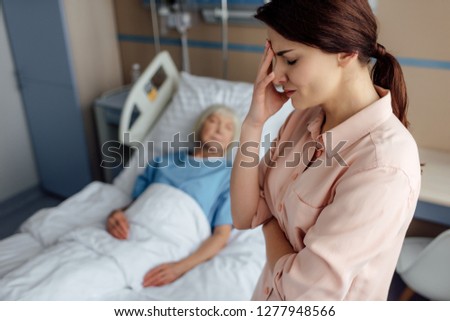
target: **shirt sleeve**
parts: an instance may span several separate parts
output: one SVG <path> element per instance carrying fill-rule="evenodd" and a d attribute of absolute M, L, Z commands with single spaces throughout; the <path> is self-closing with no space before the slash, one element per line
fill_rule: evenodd
<path fill-rule="evenodd" d="M 356 275 L 360 273 L 367 263 L 377 256 L 392 250 L 392 246 L 401 242 L 412 217 L 417 200 L 418 194 L 411 186 L 408 178 L 402 170 L 394 168 L 376 168 L 354 174 L 347 178 L 343 178 L 337 186 L 334 201 L 322 210 L 316 222 L 307 232 L 304 238 L 304 248 L 295 254 L 288 254 L 279 259 L 274 268 L 274 289 L 283 300 L 343 300 L 349 289 Z"/>
<path fill-rule="evenodd" d="M 157 164 L 159 164 L 155 161 L 152 161 L 145 169 L 143 173 L 137 177 L 132 194 L 132 196 L 133 200 L 137 199 L 144 191 L 149 185 L 153 183 L 156 170 L 157 170 Z"/>
<path fill-rule="evenodd" d="M 276 138 L 272 143 L 270 148 L 261 160 L 258 167 L 259 175 L 259 199 L 256 213 L 252 220 L 251 224 L 251 228 L 255 228 L 269 220 L 273 216 L 267 204 L 265 197 L 264 187 L 267 170 L 272 163 L 273 163 L 277 153 L 275 152 L 279 145 L 280 138 L 284 132 L 286 125 L 293 114 L 291 113 L 283 124 L 280 128 L 279 132 Z"/>
<path fill-rule="evenodd" d="M 218 202 L 212 223 L 212 227 L 214 227 L 222 225 L 233 225 L 231 213 L 230 195 L 230 191 L 228 187 L 222 194 L 221 194 L 217 201 Z"/>

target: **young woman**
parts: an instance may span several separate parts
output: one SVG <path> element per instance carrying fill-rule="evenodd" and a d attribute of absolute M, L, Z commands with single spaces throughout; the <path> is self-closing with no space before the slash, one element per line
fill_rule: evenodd
<path fill-rule="evenodd" d="M 385 300 L 405 233 L 414 213 L 420 187 L 420 166 L 416 143 L 407 129 L 407 96 L 403 76 L 398 62 L 377 40 L 377 24 L 367 0 L 274 0 L 258 9 L 256 17 L 268 26 L 266 48 L 255 83 L 252 104 L 241 130 L 241 147 L 234 162 L 231 181 L 231 202 L 234 226 L 241 229 L 252 228 L 262 224 L 266 242 L 267 262 L 254 294 L 255 300 Z M 263 124 L 272 114 L 276 113 L 289 98 L 295 109 L 281 128 L 276 144 L 257 167 L 248 166 L 252 159 L 248 155 L 256 153 Z M 371 58 L 377 60 L 370 72 Z M 283 92 L 275 90 L 274 85 L 281 87 Z"/>
<path fill-rule="evenodd" d="M 231 166 L 227 163 L 226 156 L 230 143 L 238 138 L 240 123 L 232 109 L 222 105 L 214 105 L 207 109 L 200 117 L 197 124 L 195 136 L 201 139 L 199 146 L 189 153 L 185 151 L 174 152 L 159 159 L 146 168 L 145 172 L 136 181 L 133 194 L 134 199 L 138 198 L 148 186 L 154 183 L 168 184 L 182 190 L 191 196 L 199 203 L 211 225 L 212 233 L 210 237 L 204 241 L 198 249 L 187 257 L 177 262 L 170 262 L 158 266 L 150 270 L 145 276 L 143 282 L 144 287 L 165 285 L 174 281 L 199 264 L 213 257 L 227 244 L 232 226 L 230 207 L 229 184 Z M 119 239 L 127 239 L 129 231 L 129 223 L 123 208 L 112 212 L 106 223 L 107 229 L 110 234 Z"/>

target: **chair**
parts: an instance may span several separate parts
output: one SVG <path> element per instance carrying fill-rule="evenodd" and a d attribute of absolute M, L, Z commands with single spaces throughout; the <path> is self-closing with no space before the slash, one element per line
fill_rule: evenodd
<path fill-rule="evenodd" d="M 407 286 L 400 299 L 407 300 L 411 299 L 415 292 L 432 300 L 450 300 L 450 229 L 440 234 L 435 238 L 421 237 L 407 237 L 404 242 L 396 268 L 397 272 L 401 277 Z"/>

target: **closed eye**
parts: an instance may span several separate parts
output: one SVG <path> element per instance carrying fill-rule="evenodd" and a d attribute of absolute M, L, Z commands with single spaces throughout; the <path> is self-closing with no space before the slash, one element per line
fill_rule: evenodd
<path fill-rule="evenodd" d="M 296 60 L 288 60 L 286 61 L 288 65 L 293 65 L 298 61 Z"/>

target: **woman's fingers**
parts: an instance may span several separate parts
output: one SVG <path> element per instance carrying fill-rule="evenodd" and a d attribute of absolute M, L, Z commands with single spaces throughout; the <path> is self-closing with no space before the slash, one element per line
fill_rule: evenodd
<path fill-rule="evenodd" d="M 129 226 L 129 225 L 128 221 L 123 211 L 117 211 L 107 219 L 107 229 L 110 234 L 119 239 L 123 240 L 128 238 Z"/>
<path fill-rule="evenodd" d="M 261 82 L 261 86 L 264 88 L 265 88 L 270 84 L 272 83 L 275 77 L 275 76 L 274 72 L 271 72 L 263 78 Z"/>
<path fill-rule="evenodd" d="M 125 238 L 127 238 L 129 226 L 128 228 L 128 222 L 125 216 L 117 221 L 117 226 L 120 231 L 121 235 Z"/>
<path fill-rule="evenodd" d="M 264 51 L 260 61 L 259 68 L 260 69 L 266 57 L 268 51 L 270 47 L 270 43 L 266 40 Z"/>
<path fill-rule="evenodd" d="M 123 235 L 120 229 L 116 226 L 114 227 L 113 228 L 113 233 L 112 233 L 115 238 L 120 239 L 124 239 Z"/>
<path fill-rule="evenodd" d="M 172 262 L 168 264 L 163 264 L 151 270 L 145 275 L 143 283 L 143 287 L 156 286 L 162 286 L 171 283 L 179 278 L 180 274 L 176 271 L 175 266 Z"/>
<path fill-rule="evenodd" d="M 110 234 L 114 237 L 118 239 L 121 239 L 120 233 L 118 232 L 116 228 L 113 227 L 110 232 Z"/>
<path fill-rule="evenodd" d="M 117 226 L 119 227 L 116 227 L 116 231 L 117 231 L 118 238 L 123 240 L 127 238 L 127 235 L 126 234 L 121 227 Z"/>
<path fill-rule="evenodd" d="M 157 276 L 156 276 L 152 281 L 147 284 L 149 285 L 144 285 L 144 287 L 147 286 L 162 286 L 171 283 L 173 280 L 169 275 L 165 274 L 161 274 Z"/>
<path fill-rule="evenodd" d="M 162 278 L 162 279 L 159 280 L 154 283 L 153 286 L 163 286 L 167 284 L 171 283 L 170 280 Z"/>
<path fill-rule="evenodd" d="M 126 239 L 128 234 L 127 231 L 123 230 L 124 229 L 115 222 L 116 221 L 112 221 L 108 224 L 107 231 L 114 237 L 120 239 Z"/>
<path fill-rule="evenodd" d="M 259 82 L 271 72 L 271 68 L 273 57 L 274 59 L 274 54 L 271 48 L 270 47 L 266 47 L 266 49 L 264 53 L 263 59 L 259 69 L 257 79 L 257 83 Z"/>
<path fill-rule="evenodd" d="M 163 276 L 164 275 L 158 275 L 154 276 L 152 278 L 144 279 L 143 287 L 157 286 L 163 282 L 164 281 Z"/>
<path fill-rule="evenodd" d="M 151 270 L 145 275 L 143 285 L 144 287 L 153 286 L 157 283 L 160 282 L 163 277 L 164 273 L 164 266 L 161 265 Z"/>

